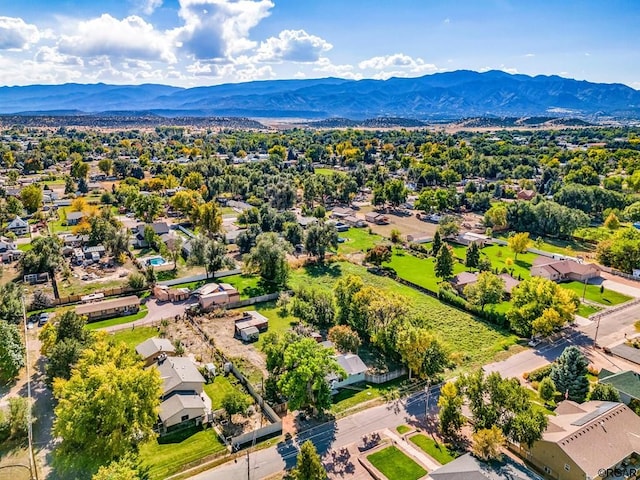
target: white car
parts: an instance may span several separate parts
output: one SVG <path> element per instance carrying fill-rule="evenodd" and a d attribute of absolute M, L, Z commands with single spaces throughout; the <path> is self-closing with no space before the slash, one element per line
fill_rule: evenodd
<path fill-rule="evenodd" d="M 542 339 L 535 337 L 528 342 L 529 347 L 535 348 L 542 343 Z"/>

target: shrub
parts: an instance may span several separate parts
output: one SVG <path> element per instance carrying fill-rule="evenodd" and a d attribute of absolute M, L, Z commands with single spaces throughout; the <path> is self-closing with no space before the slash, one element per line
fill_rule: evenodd
<path fill-rule="evenodd" d="M 552 364 L 550 364 L 530 372 L 525 372 L 522 377 L 531 382 L 539 382 L 550 375 L 552 367 Z"/>

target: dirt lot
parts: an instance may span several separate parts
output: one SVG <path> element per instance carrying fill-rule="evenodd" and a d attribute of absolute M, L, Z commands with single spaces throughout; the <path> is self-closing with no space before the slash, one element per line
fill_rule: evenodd
<path fill-rule="evenodd" d="M 411 214 L 405 215 L 389 210 L 385 215 L 389 218 L 389 223 L 385 225 L 378 225 L 367 222 L 367 227 L 371 227 L 372 231 L 385 237 L 390 238 L 392 229 L 398 229 L 404 238 L 407 234 L 420 233 L 430 236 L 434 235 L 438 225 L 420 220 L 415 217 L 416 211 L 409 211 Z M 366 213 L 374 211 L 373 206 L 364 206 L 357 213 L 358 218 L 364 219 Z"/>
<path fill-rule="evenodd" d="M 266 378 L 268 374 L 264 357 L 262 353 L 258 351 L 255 344 L 246 344 L 234 337 L 234 321 L 242 317 L 241 313 L 228 312 L 221 317 L 216 317 L 213 315 L 202 316 L 197 319 L 203 330 L 207 332 L 211 337 L 215 339 L 216 347 L 222 351 L 229 358 L 236 358 L 245 360 L 244 370 L 258 370 L 260 375 Z M 253 376 L 251 371 L 243 371 L 251 380 Z"/>

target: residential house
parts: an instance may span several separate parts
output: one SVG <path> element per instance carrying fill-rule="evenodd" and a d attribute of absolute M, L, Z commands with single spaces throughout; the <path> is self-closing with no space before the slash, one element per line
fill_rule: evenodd
<path fill-rule="evenodd" d="M 196 366 L 189 358 L 181 357 L 169 357 L 160 353 L 157 364 L 148 368 L 158 368 L 162 382 L 162 389 L 161 402 L 159 410 L 159 418 L 158 429 L 161 435 L 177 428 L 191 425 L 198 425 L 203 422 L 209 409 L 204 401 L 209 399 L 203 391 L 205 380 L 198 370 Z"/>
<path fill-rule="evenodd" d="M 218 284 L 214 283 L 210 283 L 203 286 L 193 292 L 199 299 L 199 304 L 202 309 L 206 311 L 214 308 L 217 306 L 226 305 L 240 300 L 239 292 L 236 288 L 229 284 L 223 283 Z"/>
<path fill-rule="evenodd" d="M 584 264 L 568 259 L 562 259 L 558 260 L 540 256 L 534 259 L 533 264 L 530 271 L 532 276 L 539 276 L 556 282 L 569 281 L 574 281 L 585 282 L 589 280 L 600 276 L 600 270 L 595 264 Z"/>
<path fill-rule="evenodd" d="M 479 248 L 483 248 L 490 240 L 488 236 L 481 234 L 470 232 L 465 232 L 454 236 L 451 240 L 456 243 L 467 246 L 472 243 L 476 243 Z"/>
<path fill-rule="evenodd" d="M 164 285 L 156 284 L 153 288 L 153 295 L 157 300 L 162 302 L 169 301 L 174 302 L 187 300 L 190 296 L 190 292 L 188 288 L 172 288 L 168 286 Z"/>
<path fill-rule="evenodd" d="M 95 262 L 99 261 L 99 260 L 105 256 L 106 252 L 106 248 L 102 245 L 97 245 L 89 247 L 84 247 L 82 250 L 85 260 L 91 260 Z"/>
<path fill-rule="evenodd" d="M 617 468 L 621 469 L 631 464 L 637 464 L 640 459 L 640 418 L 628 406 L 617 402 L 591 401 L 580 404 L 568 400 L 560 403 L 555 411 L 555 416 L 548 416 L 548 425 L 541 439 L 528 448 L 522 445 L 522 450 L 526 460 L 550 477 L 559 480 L 599 480 L 607 478 L 628 478 L 607 474 Z"/>
<path fill-rule="evenodd" d="M 109 318 L 133 314 L 139 311 L 140 307 L 140 300 L 137 296 L 133 295 L 125 297 L 112 299 L 99 302 L 81 305 L 76 306 L 76 313 L 79 315 L 87 316 L 89 322 Z"/>
<path fill-rule="evenodd" d="M 59 236 L 65 246 L 74 247 L 79 247 L 86 243 L 88 243 L 89 239 L 89 235 L 76 235 L 67 234 Z"/>
<path fill-rule="evenodd" d="M 233 230 L 229 230 L 225 232 L 225 239 L 226 243 L 231 244 L 235 244 L 237 241 L 238 236 L 244 232 L 246 232 L 246 229 L 237 229 Z"/>
<path fill-rule="evenodd" d="M 466 286 L 477 282 L 479 273 L 473 272 L 461 272 L 453 277 L 450 281 L 453 288 L 460 294 L 462 294 Z M 510 297 L 513 289 L 521 282 L 507 273 L 502 274 L 498 275 L 505 282 L 505 294 Z"/>
<path fill-rule="evenodd" d="M 389 220 L 387 216 L 379 213 L 374 212 L 370 212 L 365 214 L 365 219 L 367 222 L 372 223 L 379 225 L 388 224 Z"/>
<path fill-rule="evenodd" d="M 419 232 L 415 232 L 406 235 L 407 242 L 411 243 L 422 244 L 430 242 L 433 240 L 433 237 L 425 233 Z"/>
<path fill-rule="evenodd" d="M 17 215 L 8 225 L 6 229 L 7 230 L 14 233 L 17 236 L 23 236 L 29 234 L 29 226 L 27 222 L 23 220 Z"/>
<path fill-rule="evenodd" d="M 519 200 L 529 201 L 533 199 L 536 195 L 536 192 L 532 190 L 520 190 L 517 194 L 516 198 Z"/>
<path fill-rule="evenodd" d="M 334 374 L 330 375 L 328 379 L 329 380 L 332 391 L 335 391 L 346 386 L 365 381 L 365 374 L 369 369 L 357 354 L 348 353 L 346 354 L 340 354 L 335 357 L 338 364 L 343 368 L 346 373 L 346 377 L 340 378 Z"/>
<path fill-rule="evenodd" d="M 79 224 L 85 216 L 83 212 L 70 212 L 66 214 L 66 225 L 70 226 L 74 226 Z"/>
<path fill-rule="evenodd" d="M 517 463 L 504 454 L 500 460 L 489 462 L 485 462 L 480 460 L 468 452 L 443 466 L 432 471 L 429 475 L 432 480 L 542 480 L 540 477 L 523 465 Z"/>
<path fill-rule="evenodd" d="M 338 219 L 342 219 L 346 217 L 355 215 L 355 211 L 349 208 L 340 207 L 336 207 L 332 210 L 331 214 L 331 218 Z"/>
<path fill-rule="evenodd" d="M 318 219 L 316 217 L 308 216 L 298 216 L 297 220 L 299 225 L 303 228 L 305 229 L 311 225 L 318 223 Z"/>
<path fill-rule="evenodd" d="M 155 363 L 160 357 L 163 354 L 167 356 L 175 356 L 175 348 L 169 339 L 154 337 L 144 341 L 135 347 L 136 352 L 143 360 L 145 366 L 149 366 Z"/>
<path fill-rule="evenodd" d="M 629 370 L 615 373 L 602 368 L 598 376 L 598 383 L 610 385 L 617 390 L 621 401 L 629 406 L 630 401 L 640 402 L 640 374 L 636 372 Z"/>
<path fill-rule="evenodd" d="M 170 231 L 169 225 L 165 222 L 157 222 L 150 224 L 140 224 L 133 228 L 132 232 L 134 236 L 133 241 L 133 245 L 139 248 L 146 248 L 150 246 L 144 237 L 144 232 L 146 227 L 149 226 L 151 227 L 156 235 L 161 236 L 168 234 Z"/>
<path fill-rule="evenodd" d="M 352 227 L 361 228 L 365 227 L 366 225 L 365 221 L 359 218 L 358 218 L 354 215 L 350 215 L 343 218 L 342 219 L 343 223 Z"/>
<path fill-rule="evenodd" d="M 0 236 L 0 253 L 2 253 L 13 250 L 17 250 L 17 248 L 16 243 L 12 241 L 5 237 Z"/>

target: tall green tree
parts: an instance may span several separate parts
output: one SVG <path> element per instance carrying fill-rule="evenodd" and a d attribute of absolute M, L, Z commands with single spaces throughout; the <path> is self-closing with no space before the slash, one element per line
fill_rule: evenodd
<path fill-rule="evenodd" d="M 339 377 L 347 375 L 334 358 L 332 350 L 324 347 L 311 338 L 303 338 L 287 346 L 283 355 L 283 372 L 279 379 L 278 384 L 282 392 L 288 399 L 290 410 L 310 409 L 319 414 L 331 406 L 331 390 L 327 378 L 331 373 Z"/>
<path fill-rule="evenodd" d="M 559 392 L 570 400 L 580 403 L 585 400 L 589 391 L 589 381 L 587 377 L 588 369 L 588 361 L 576 346 L 571 346 L 566 348 L 553 365 L 550 376 Z"/>
<path fill-rule="evenodd" d="M 29 213 L 33 213 L 37 211 L 40 207 L 42 203 L 43 195 L 42 190 L 39 185 L 35 184 L 31 184 L 23 187 L 20 193 L 20 199 L 25 208 Z"/>
<path fill-rule="evenodd" d="M 418 378 L 434 381 L 451 363 L 446 347 L 443 344 L 436 336 L 425 328 L 409 326 L 403 329 L 398 333 L 397 342 L 397 348 L 403 360 L 409 368 Z"/>
<path fill-rule="evenodd" d="M 18 324 L 23 318 L 22 295 L 22 288 L 16 283 L 10 282 L 0 286 L 0 299 L 3 299 L 0 303 L 0 321 L 5 321 L 12 324 Z"/>
<path fill-rule="evenodd" d="M 378 244 L 367 251 L 365 255 L 365 261 L 374 265 L 379 266 L 383 263 L 390 261 L 392 256 L 392 251 L 390 246 L 386 244 Z"/>
<path fill-rule="evenodd" d="M 530 336 L 534 334 L 546 335 L 573 319 L 580 302 L 576 293 L 562 287 L 550 280 L 540 277 L 532 277 L 523 281 L 513 289 L 511 297 L 513 308 L 506 314 L 512 329 L 517 333 L 523 336 Z"/>
<path fill-rule="evenodd" d="M 448 245 L 444 244 L 439 250 L 436 258 L 434 270 L 436 276 L 445 280 L 449 278 L 453 275 L 453 270 L 454 262 L 452 253 L 451 249 Z"/>
<path fill-rule="evenodd" d="M 439 230 L 436 230 L 433 240 L 432 245 L 431 252 L 433 256 L 436 256 L 440 250 L 443 244 Z"/>
<path fill-rule="evenodd" d="M 439 413 L 438 411 L 440 432 L 447 438 L 452 438 L 456 436 L 464 423 L 464 419 L 462 412 L 463 399 L 458 390 L 454 382 L 447 382 L 441 389 L 438 401 Z"/>
<path fill-rule="evenodd" d="M 324 259 L 326 252 L 330 248 L 337 248 L 338 240 L 337 232 L 334 225 L 321 223 L 313 225 L 308 228 L 305 237 L 304 243 L 306 251 L 310 254 L 314 256 L 320 261 Z"/>
<path fill-rule="evenodd" d="M 292 470 L 291 474 L 292 480 L 326 480 L 328 477 L 325 469 L 313 443 L 309 440 L 306 440 L 301 447 L 297 459 L 296 467 Z"/>
<path fill-rule="evenodd" d="M 0 320 L 0 383 L 4 383 L 15 378 L 25 363 L 25 349 L 17 326 Z"/>
<path fill-rule="evenodd" d="M 277 234 L 270 232 L 258 236 L 256 245 L 244 259 L 245 266 L 249 271 L 258 272 L 264 280 L 277 285 L 285 285 L 287 281 L 289 273 L 289 266 L 286 258 L 289 248 L 289 244 L 285 241 L 279 238 Z"/>
<path fill-rule="evenodd" d="M 147 477 L 143 474 L 137 461 L 132 455 L 125 455 L 124 457 L 113 461 L 106 465 L 101 466 L 96 473 L 93 475 L 92 480 L 142 480 Z"/>
<path fill-rule="evenodd" d="M 493 304 L 500 303 L 504 297 L 505 289 L 505 281 L 498 276 L 488 271 L 478 273 L 477 281 L 464 287 L 464 294 L 470 303 L 480 306 L 482 311 L 487 304 Z"/>
<path fill-rule="evenodd" d="M 505 442 L 505 438 L 500 428 L 494 425 L 489 428 L 476 431 L 473 435 L 473 443 L 472 450 L 475 456 L 484 461 L 492 461 L 500 459 L 502 455 L 501 448 Z"/>
<path fill-rule="evenodd" d="M 480 251 L 477 242 L 471 242 L 466 251 L 465 266 L 469 268 L 478 268 L 480 257 Z"/>
<path fill-rule="evenodd" d="M 510 236 L 507 240 L 508 245 L 510 249 L 514 252 L 515 256 L 515 260 L 517 261 L 518 254 L 526 253 L 530 243 L 529 232 L 522 232 L 520 233 L 516 233 Z"/>
<path fill-rule="evenodd" d="M 154 435 L 152 428 L 157 420 L 157 410 L 161 393 L 161 380 L 157 369 L 145 369 L 127 346 L 105 338 L 84 351 L 69 380 L 59 379 L 54 380 L 53 393 L 58 402 L 55 408 L 54 434 L 62 440 L 59 446 L 61 453 L 72 456 L 80 452 L 102 462 L 120 458 L 126 454 L 135 451 L 139 445 Z"/>

